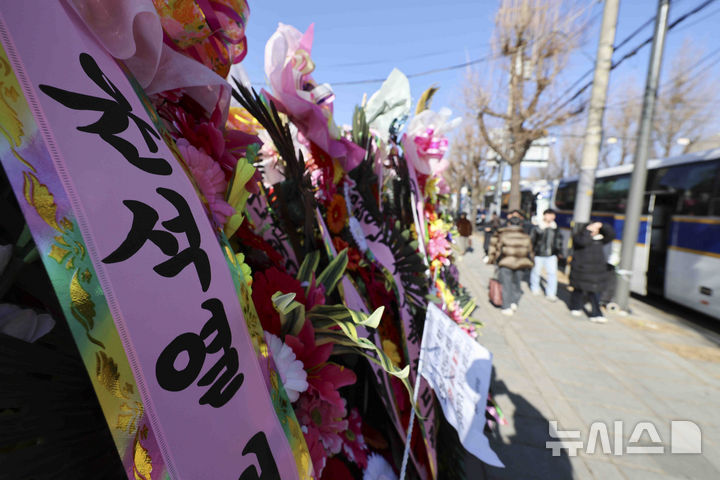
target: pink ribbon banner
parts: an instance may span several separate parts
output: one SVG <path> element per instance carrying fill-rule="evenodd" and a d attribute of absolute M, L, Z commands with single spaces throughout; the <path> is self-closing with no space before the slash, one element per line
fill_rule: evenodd
<path fill-rule="evenodd" d="M 298 479 L 295 459 L 274 410 L 253 349 L 230 272 L 217 238 L 190 180 L 154 127 L 152 120 L 122 69 L 91 37 L 71 11 L 58 2 L 27 0 L 20 2 L 3 1 L 0 16 L 0 37 L 28 100 L 55 170 L 69 199 L 132 370 L 167 469 L 172 479 Z"/>

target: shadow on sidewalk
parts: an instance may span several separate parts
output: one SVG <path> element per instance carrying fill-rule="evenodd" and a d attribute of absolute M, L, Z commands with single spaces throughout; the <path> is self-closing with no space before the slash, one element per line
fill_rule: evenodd
<path fill-rule="evenodd" d="M 498 468 L 487 465 L 468 454 L 465 467 L 467 479 L 537 479 L 568 480 L 573 479 L 573 469 L 565 450 L 557 457 L 552 457 L 552 451 L 546 447 L 546 442 L 556 440 L 548 434 L 549 420 L 526 398 L 509 390 L 503 380 L 497 378 L 493 366 L 491 388 L 492 394 L 497 399 L 505 396 L 508 401 L 502 401 L 510 411 L 504 412 L 507 417 L 508 425 L 498 427 L 499 431 L 487 434 L 491 447 L 505 465 L 505 468 Z M 510 433 L 509 437 L 501 438 L 504 432 Z"/>

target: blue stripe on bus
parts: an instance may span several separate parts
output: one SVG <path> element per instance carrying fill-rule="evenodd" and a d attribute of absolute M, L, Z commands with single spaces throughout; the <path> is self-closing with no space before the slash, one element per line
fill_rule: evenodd
<path fill-rule="evenodd" d="M 618 218 L 609 214 L 605 215 L 591 215 L 591 220 L 611 224 L 615 230 L 616 235 L 616 239 L 621 239 L 625 220 Z M 558 212 L 556 216 L 556 222 L 559 227 L 571 228 L 572 213 L 566 213 Z M 647 221 L 640 221 L 637 243 L 644 244 L 646 243 L 647 226 Z"/>
<path fill-rule="evenodd" d="M 671 226 L 670 245 L 677 247 L 699 251 L 720 254 L 720 224 L 699 223 L 679 220 L 673 220 Z"/>

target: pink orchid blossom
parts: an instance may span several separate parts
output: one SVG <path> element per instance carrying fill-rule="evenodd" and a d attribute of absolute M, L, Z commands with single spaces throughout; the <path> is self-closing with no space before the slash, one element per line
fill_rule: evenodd
<path fill-rule="evenodd" d="M 317 84 L 311 75 L 315 67 L 310 56 L 314 32 L 314 24 L 303 34 L 292 26 L 280 23 L 277 30 L 271 37 L 266 45 L 265 54 L 265 72 L 273 94 L 263 92 L 274 101 L 278 109 L 287 114 L 305 136 L 333 158 L 338 159 L 345 171 L 350 171 L 359 164 L 365 154 L 365 150 L 343 137 L 333 118 L 333 108 L 334 94 L 328 84 Z"/>

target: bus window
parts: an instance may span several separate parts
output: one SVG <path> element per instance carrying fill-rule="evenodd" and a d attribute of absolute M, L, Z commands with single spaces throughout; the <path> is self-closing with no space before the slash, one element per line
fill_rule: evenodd
<path fill-rule="evenodd" d="M 598 178 L 596 181 L 593 196 L 592 210 L 595 212 L 602 212 L 621 213 L 625 212 L 627 199 L 631 180 L 630 174 L 624 174 L 610 177 Z"/>
<path fill-rule="evenodd" d="M 720 161 L 711 161 L 663 168 L 658 171 L 656 179 L 656 189 L 666 191 L 677 194 L 678 198 L 675 212 L 680 215 L 705 216 L 710 215 L 710 209 L 720 166 Z"/>
<path fill-rule="evenodd" d="M 577 186 L 577 182 L 572 182 L 559 185 L 556 193 L 555 200 L 555 206 L 560 210 L 573 210 L 574 206 Z"/>

